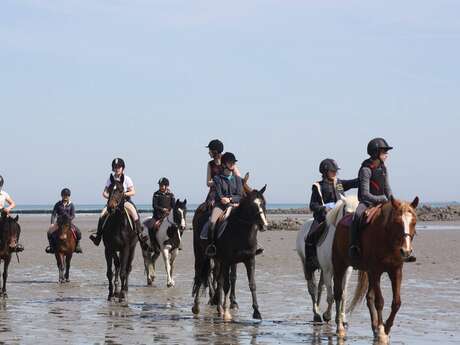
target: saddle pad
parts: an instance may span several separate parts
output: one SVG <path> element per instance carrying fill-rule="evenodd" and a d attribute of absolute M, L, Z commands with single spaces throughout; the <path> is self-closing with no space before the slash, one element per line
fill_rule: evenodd
<path fill-rule="evenodd" d="M 365 212 L 365 223 L 366 225 L 372 223 L 372 222 L 378 213 L 382 206 L 382 204 L 379 205 L 374 207 L 372 207 L 368 208 Z"/>
<path fill-rule="evenodd" d="M 339 225 L 341 225 L 348 228 L 351 227 L 352 222 L 354 214 L 347 214 L 340 220 Z"/>

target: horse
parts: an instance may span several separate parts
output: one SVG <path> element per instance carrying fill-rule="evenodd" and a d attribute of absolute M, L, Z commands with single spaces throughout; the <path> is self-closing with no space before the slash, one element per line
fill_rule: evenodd
<path fill-rule="evenodd" d="M 71 219 L 65 214 L 60 216 L 58 220 L 58 229 L 54 235 L 55 237 L 55 256 L 58 269 L 59 273 L 59 283 L 69 282 L 69 275 L 70 265 L 72 258 L 76 245 L 76 237 L 72 229 Z"/>
<path fill-rule="evenodd" d="M 317 257 L 319 265 L 320 277 L 318 284 L 316 282 L 315 271 L 306 266 L 305 255 L 305 240 L 311 226 L 313 219 L 308 220 L 299 230 L 296 241 L 296 246 L 297 252 L 301 261 L 310 296 L 313 304 L 314 322 L 331 321 L 331 312 L 334 299 L 332 282 L 333 278 L 332 253 L 332 246 L 336 228 L 341 219 L 347 214 L 353 213 L 356 209 L 359 203 L 356 196 L 351 195 L 346 197 L 342 196 L 333 209 L 326 214 L 326 228 L 325 233 L 317 244 Z M 326 287 L 328 308 L 321 317 L 320 307 L 321 296 L 324 284 Z M 345 280 L 347 283 L 351 271 L 349 271 Z"/>
<path fill-rule="evenodd" d="M 132 263 L 138 238 L 133 220 L 129 216 L 124 207 L 125 198 L 123 184 L 123 175 L 120 181 L 114 179 L 112 175 L 110 176 L 111 184 L 108 189 L 109 195 L 107 206 L 108 213 L 103 226 L 103 240 L 105 248 L 105 255 L 107 267 L 107 278 L 109 282 L 109 288 L 108 301 L 110 301 L 115 297 L 119 297 L 119 302 L 123 302 L 127 300 L 129 275 L 132 269 Z M 112 282 L 114 274 L 112 270 L 112 263 L 115 267 L 115 276 L 114 283 Z M 118 291 L 118 280 L 119 276 L 121 281 L 121 287 Z"/>
<path fill-rule="evenodd" d="M 341 312 L 344 308 L 344 302 L 342 284 L 345 272 L 353 263 L 359 271 L 357 287 L 349 309 L 351 313 L 366 294 L 367 304 L 371 318 L 371 325 L 375 340 L 381 343 L 387 343 L 389 339 L 389 334 L 397 312 L 401 305 L 400 293 L 403 263 L 409 258 L 412 252 L 412 242 L 415 235 L 415 228 L 417 219 L 416 211 L 419 201 L 418 196 L 410 203 L 402 202 L 393 198 L 378 209 L 372 218 L 367 220 L 369 224 L 360 231 L 361 255 L 359 262 L 351 262 L 348 254 L 349 240 L 349 222 L 343 221 L 338 225 L 333 245 L 334 291 L 337 312 L 336 319 L 338 336 L 343 338 L 346 334 Z M 393 296 L 390 315 L 384 324 L 382 314 L 384 301 L 380 285 L 380 281 L 382 273 L 387 273 L 391 281 Z"/>
<path fill-rule="evenodd" d="M 175 282 L 173 278 L 174 265 L 175 261 L 186 225 L 186 218 L 187 208 L 186 209 L 187 200 L 186 199 L 182 202 L 177 200 L 174 207 L 165 219 L 163 219 L 158 230 L 152 229 L 150 234 L 149 224 L 151 223 L 152 218 L 146 219 L 143 223 L 149 235 L 152 244 L 155 240 L 158 244 L 160 249 L 152 252 L 148 250 L 142 250 L 144 261 L 145 270 L 147 277 L 147 285 L 151 286 L 155 278 L 155 263 L 161 253 L 164 260 L 165 268 L 167 275 L 167 287 L 175 287 Z"/>
<path fill-rule="evenodd" d="M 11 249 L 16 247 L 17 241 L 18 236 L 20 232 L 20 226 L 18 222 L 19 217 L 17 216 L 14 218 L 8 216 L 6 212 L 2 212 L 0 220 L 0 263 L 2 259 L 4 263 L 2 288 L 0 293 L 0 297 L 4 298 L 5 300 L 8 296 L 6 289 L 6 283 L 8 275 L 8 268 L 11 261 L 12 252 Z"/>
<path fill-rule="evenodd" d="M 200 288 L 209 286 L 211 275 L 214 270 L 217 275 L 217 294 L 218 298 L 217 309 L 219 316 L 223 317 L 224 321 L 230 321 L 232 317 L 229 304 L 229 294 L 231 286 L 230 279 L 230 271 L 232 267 L 241 262 L 245 264 L 250 290 L 252 295 L 253 319 L 262 319 L 257 302 L 255 276 L 255 258 L 257 246 L 257 234 L 259 229 L 263 230 L 267 226 L 266 209 L 266 202 L 263 194 L 266 189 L 265 185 L 260 191 L 252 190 L 241 199 L 238 207 L 234 209 L 228 217 L 226 229 L 215 241 L 217 253 L 213 260 L 217 268 L 213 270 L 211 260 L 205 253 L 207 242 L 199 238 L 202 228 L 208 221 L 206 214 L 196 219 L 193 224 L 194 238 L 195 270 L 195 275 L 192 293 L 195 301 L 191 311 L 195 314 L 199 313 Z"/>

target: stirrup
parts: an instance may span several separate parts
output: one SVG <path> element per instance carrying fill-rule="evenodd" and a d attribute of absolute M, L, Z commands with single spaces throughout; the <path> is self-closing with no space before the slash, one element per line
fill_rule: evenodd
<path fill-rule="evenodd" d="M 256 249 L 255 255 L 259 255 L 263 253 L 264 252 L 264 248 L 262 247 L 260 247 Z"/>
<path fill-rule="evenodd" d="M 214 257 L 216 254 L 216 246 L 212 243 L 210 244 L 206 247 L 205 254 L 210 257 Z"/>
<path fill-rule="evenodd" d="M 102 236 L 98 236 L 93 234 L 91 235 L 90 235 L 89 239 L 97 246 L 99 246 L 100 242 L 101 242 Z"/>
<path fill-rule="evenodd" d="M 50 254 L 54 254 L 55 252 L 54 248 L 52 246 L 48 246 L 45 250 L 46 253 Z"/>
<path fill-rule="evenodd" d="M 16 247 L 12 248 L 11 251 L 14 252 L 20 252 L 24 251 L 24 247 L 20 244 L 17 244 Z"/>
<path fill-rule="evenodd" d="M 79 244 L 77 245 L 76 246 L 74 252 L 77 253 L 82 253 L 82 250 Z"/>

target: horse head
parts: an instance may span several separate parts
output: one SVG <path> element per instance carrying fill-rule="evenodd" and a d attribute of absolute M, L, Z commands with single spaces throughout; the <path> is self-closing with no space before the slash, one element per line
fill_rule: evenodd
<path fill-rule="evenodd" d="M 179 230 L 184 231 L 186 227 L 186 219 L 187 207 L 186 209 L 187 200 L 185 199 L 181 203 L 180 199 L 178 199 L 175 204 L 174 208 L 173 209 L 173 217 L 174 223 L 178 226 Z"/>
<path fill-rule="evenodd" d="M 260 190 L 253 189 L 242 198 L 240 204 L 238 208 L 248 215 L 246 216 L 251 219 L 256 223 L 260 225 L 260 228 L 263 232 L 268 225 L 266 214 L 266 203 L 264 195 L 263 195 L 266 190 L 267 184 Z"/>
<path fill-rule="evenodd" d="M 6 213 L 2 212 L 1 220 L 2 230 L 2 241 L 3 245 L 7 244 L 9 248 L 15 248 L 17 244 L 17 238 L 20 231 L 20 226 L 18 222 L 19 216 L 13 218 L 6 215 Z"/>
<path fill-rule="evenodd" d="M 391 200 L 391 204 L 392 210 L 390 219 L 387 227 L 391 232 L 390 238 L 394 246 L 398 247 L 400 255 L 403 260 L 407 259 L 412 253 L 413 249 L 412 245 L 413 239 L 416 233 L 416 222 L 417 220 L 416 209 L 419 203 L 419 198 L 416 196 L 412 203 L 402 202 L 393 198 Z"/>
<path fill-rule="evenodd" d="M 64 240 L 68 239 L 67 238 L 67 232 L 71 230 L 71 221 L 70 217 L 66 214 L 60 215 L 57 221 L 58 227 L 58 235 L 59 239 Z"/>
<path fill-rule="evenodd" d="M 109 213 L 114 213 L 117 209 L 121 208 L 123 204 L 125 199 L 123 183 L 124 181 L 124 175 L 122 175 L 121 180 L 116 180 L 111 174 L 110 179 L 111 183 L 108 189 L 109 197 L 107 203 L 107 209 Z"/>

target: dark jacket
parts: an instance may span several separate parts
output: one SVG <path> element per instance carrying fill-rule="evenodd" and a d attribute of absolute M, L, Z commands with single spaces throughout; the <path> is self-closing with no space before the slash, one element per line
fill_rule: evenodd
<path fill-rule="evenodd" d="M 168 189 L 164 193 L 159 190 L 154 193 L 152 199 L 153 217 L 158 220 L 165 217 L 168 213 L 163 210 L 165 207 L 169 212 L 175 205 L 175 199 L 174 194 Z"/>
<path fill-rule="evenodd" d="M 227 207 L 221 203 L 221 198 L 226 197 L 230 198 L 232 203 L 239 203 L 243 195 L 243 185 L 241 177 L 233 175 L 228 176 L 222 175 L 218 175 L 213 178 L 213 180 L 216 188 L 215 203 L 216 206 L 223 207 Z"/>
<path fill-rule="evenodd" d="M 326 179 L 321 180 L 312 186 L 312 191 L 309 208 L 313 213 L 313 218 L 319 222 L 323 222 L 325 219 L 327 211 L 324 205 L 332 202 L 336 203 L 340 199 L 340 195 L 345 196 L 345 191 L 354 188 L 358 188 L 358 178 L 350 180 L 343 180 L 337 179 L 336 184 Z M 320 191 L 318 190 L 318 186 L 320 187 Z"/>
<path fill-rule="evenodd" d="M 365 204 L 368 206 L 374 206 L 389 201 L 392 194 L 391 188 L 389 184 L 388 175 L 386 167 L 383 163 L 377 165 L 373 163 L 373 160 L 369 159 L 363 162 L 358 174 L 359 181 L 358 198 L 360 202 Z"/>
<path fill-rule="evenodd" d="M 54 207 L 52 212 L 51 219 L 51 224 L 54 224 L 59 218 L 60 217 L 64 215 L 67 215 L 71 221 L 75 218 L 75 208 L 73 203 L 71 201 L 67 206 L 65 205 L 64 204 L 62 200 L 58 202 L 57 202 Z"/>

